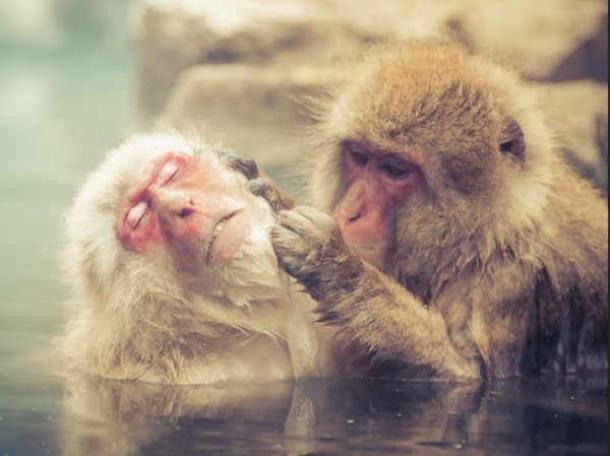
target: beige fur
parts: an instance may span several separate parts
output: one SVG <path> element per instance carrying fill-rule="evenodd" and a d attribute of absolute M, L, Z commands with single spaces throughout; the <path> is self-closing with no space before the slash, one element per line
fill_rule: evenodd
<path fill-rule="evenodd" d="M 205 146 L 178 134 L 136 136 L 109 153 L 102 165 L 90 175 L 78 194 L 67 217 L 67 246 L 64 257 L 65 272 L 73 293 L 68 311 L 70 318 L 60 345 L 71 365 L 80 370 L 110 378 L 174 384 L 207 384 L 226 381 L 265 381 L 329 374 L 330 363 L 323 338 L 312 326 L 311 299 L 293 288 L 288 277 L 279 271 L 269 238 L 269 230 L 273 222 L 270 208 L 262 198 L 252 197 L 257 207 L 258 221 L 251 228 L 246 244 L 230 264 L 222 267 L 204 268 L 188 274 L 177 270 L 166 253 L 157 251 L 141 255 L 122 249 L 113 229 L 117 212 L 128 191 L 140 181 L 152 159 L 169 151 L 197 154 L 205 161 L 220 159 Z M 228 169 L 224 178 L 246 180 L 242 175 Z"/>
<path fill-rule="evenodd" d="M 273 244 L 281 264 L 319 300 L 322 319 L 338 328 L 340 337 L 378 360 L 392 359 L 424 368 L 439 376 L 480 378 L 481 373 L 490 377 L 514 375 L 529 369 L 566 371 L 606 368 L 608 310 L 607 305 L 608 221 L 607 202 L 587 183 L 564 164 L 536 102 L 536 94 L 512 72 L 455 47 L 443 44 L 416 43 L 397 47 L 384 47 L 373 50 L 360 64 L 350 66 L 336 92 L 315 109 L 320 113 L 311 181 L 312 203 L 325 212 L 333 211 L 346 193 L 341 164 L 342 142 L 347 140 L 372 153 L 395 153 L 420 167 L 426 184 L 403 203 L 394 216 L 392 256 L 377 268 L 358 260 L 336 241 L 336 229 L 326 216 L 301 208 L 283 213 Z M 501 151 L 503 140 L 519 138 L 520 132 L 526 150 L 523 159 Z"/>

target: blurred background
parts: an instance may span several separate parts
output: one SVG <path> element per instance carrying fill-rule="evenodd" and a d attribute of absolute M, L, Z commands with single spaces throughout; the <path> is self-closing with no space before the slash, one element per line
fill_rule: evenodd
<path fill-rule="evenodd" d="M 49 391 L 39 385 L 30 363 L 59 331 L 64 318 L 62 305 L 67 293 L 61 282 L 58 261 L 63 238 L 62 216 L 84 176 L 98 164 L 104 153 L 134 131 L 171 127 L 200 133 L 257 159 L 283 187 L 299 196 L 301 189 L 299 160 L 307 150 L 306 128 L 310 121 L 300 99 L 333 83 L 333 64 L 348 62 L 375 41 L 417 38 L 441 38 L 454 41 L 515 68 L 540 89 L 546 112 L 565 154 L 581 174 L 607 192 L 607 3 L 602 0 L 446 0 L 442 2 L 419 0 L 350 1 L 346 0 L 220 0 L 102 0 L 0 0 L 0 276 L 0 411 L 23 409 L 38 417 L 54 407 Z"/>
<path fill-rule="evenodd" d="M 25 0 L 16 2 L 0 0 L 0 215 L 0 354 L 0 376 L 12 382 L 30 377 L 15 367 L 25 352 L 49 346 L 51 335 L 56 334 L 63 319 L 63 301 L 66 296 L 59 274 L 59 255 L 62 239 L 62 216 L 83 176 L 99 161 L 104 150 L 113 146 L 134 128 L 134 102 L 135 58 L 133 42 L 130 36 L 129 5 L 119 0 L 101 2 L 74 0 Z"/>

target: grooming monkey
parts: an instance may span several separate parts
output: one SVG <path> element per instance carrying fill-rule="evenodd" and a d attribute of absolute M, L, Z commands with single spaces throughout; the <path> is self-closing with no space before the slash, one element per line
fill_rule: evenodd
<path fill-rule="evenodd" d="M 280 212 L 271 237 L 280 263 L 318 302 L 319 320 L 338 329 L 338 340 L 361 355 L 373 373 L 389 365 L 402 367 L 409 375 L 449 378 L 505 377 L 530 372 L 607 369 L 608 288 L 607 284 L 608 222 L 606 202 L 591 186 L 568 168 L 558 153 L 529 88 L 511 72 L 450 45 L 421 43 L 377 50 L 351 71 L 326 107 L 321 110 L 311 183 L 315 204 L 333 218 L 314 208 L 300 207 Z"/>
<path fill-rule="evenodd" d="M 291 201 L 273 198 L 273 190 L 259 174 L 256 165 L 177 135 L 144 135 L 133 138 L 109 153 L 102 165 L 88 179 L 80 191 L 67 218 L 68 245 L 65 254 L 66 271 L 73 293 L 71 317 L 60 345 L 76 369 L 110 378 L 177 384 L 207 384 L 226 381 L 266 381 L 328 374 L 331 369 L 330 355 L 325 350 L 324 335 L 312 325 L 311 300 L 307 295 L 291 288 L 292 280 L 278 268 L 269 236 L 273 220 L 270 204 L 248 190 L 264 194 L 275 208 L 289 207 Z"/>

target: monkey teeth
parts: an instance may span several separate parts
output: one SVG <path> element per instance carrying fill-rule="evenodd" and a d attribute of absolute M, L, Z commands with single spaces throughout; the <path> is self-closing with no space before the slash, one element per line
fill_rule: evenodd
<path fill-rule="evenodd" d="M 216 226 L 212 234 L 212 240 L 213 242 L 220 233 L 224 227 L 228 218 L 226 217 L 227 218 L 223 218 Z"/>
<path fill-rule="evenodd" d="M 231 213 L 224 217 L 218 222 L 213 231 L 211 240 L 210 245 L 214 242 L 218 235 L 221 233 L 225 226 L 227 221 L 233 217 L 238 211 Z"/>
<path fill-rule="evenodd" d="M 207 245 L 206 260 L 209 265 L 213 259 L 213 247 L 218 237 L 224 229 L 227 222 L 240 211 L 238 209 L 224 217 L 217 223 L 212 232 L 211 237 Z"/>

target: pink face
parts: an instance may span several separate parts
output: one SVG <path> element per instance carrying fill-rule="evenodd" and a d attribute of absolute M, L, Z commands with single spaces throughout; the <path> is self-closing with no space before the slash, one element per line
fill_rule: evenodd
<path fill-rule="evenodd" d="M 202 164 L 199 159 L 182 153 L 168 152 L 153 162 L 151 171 L 127 197 L 125 204 L 119 211 L 115 228 L 119 240 L 126 249 L 138 253 L 144 253 L 154 247 L 176 248 L 198 250 L 195 246 L 203 246 L 207 256 L 204 260 L 210 265 L 219 265 L 228 262 L 240 248 L 247 237 L 250 219 L 251 197 L 231 172 L 224 168 L 218 160 L 211 159 Z"/>
<path fill-rule="evenodd" d="M 383 263 L 386 249 L 392 238 L 393 230 L 393 216 L 399 205 L 423 184 L 423 176 L 421 170 L 415 165 L 394 154 L 385 154 L 371 151 L 357 143 L 346 142 L 342 154 L 342 170 L 347 189 L 334 211 L 334 215 L 339 225 L 344 240 L 364 259 L 379 266 Z"/>

